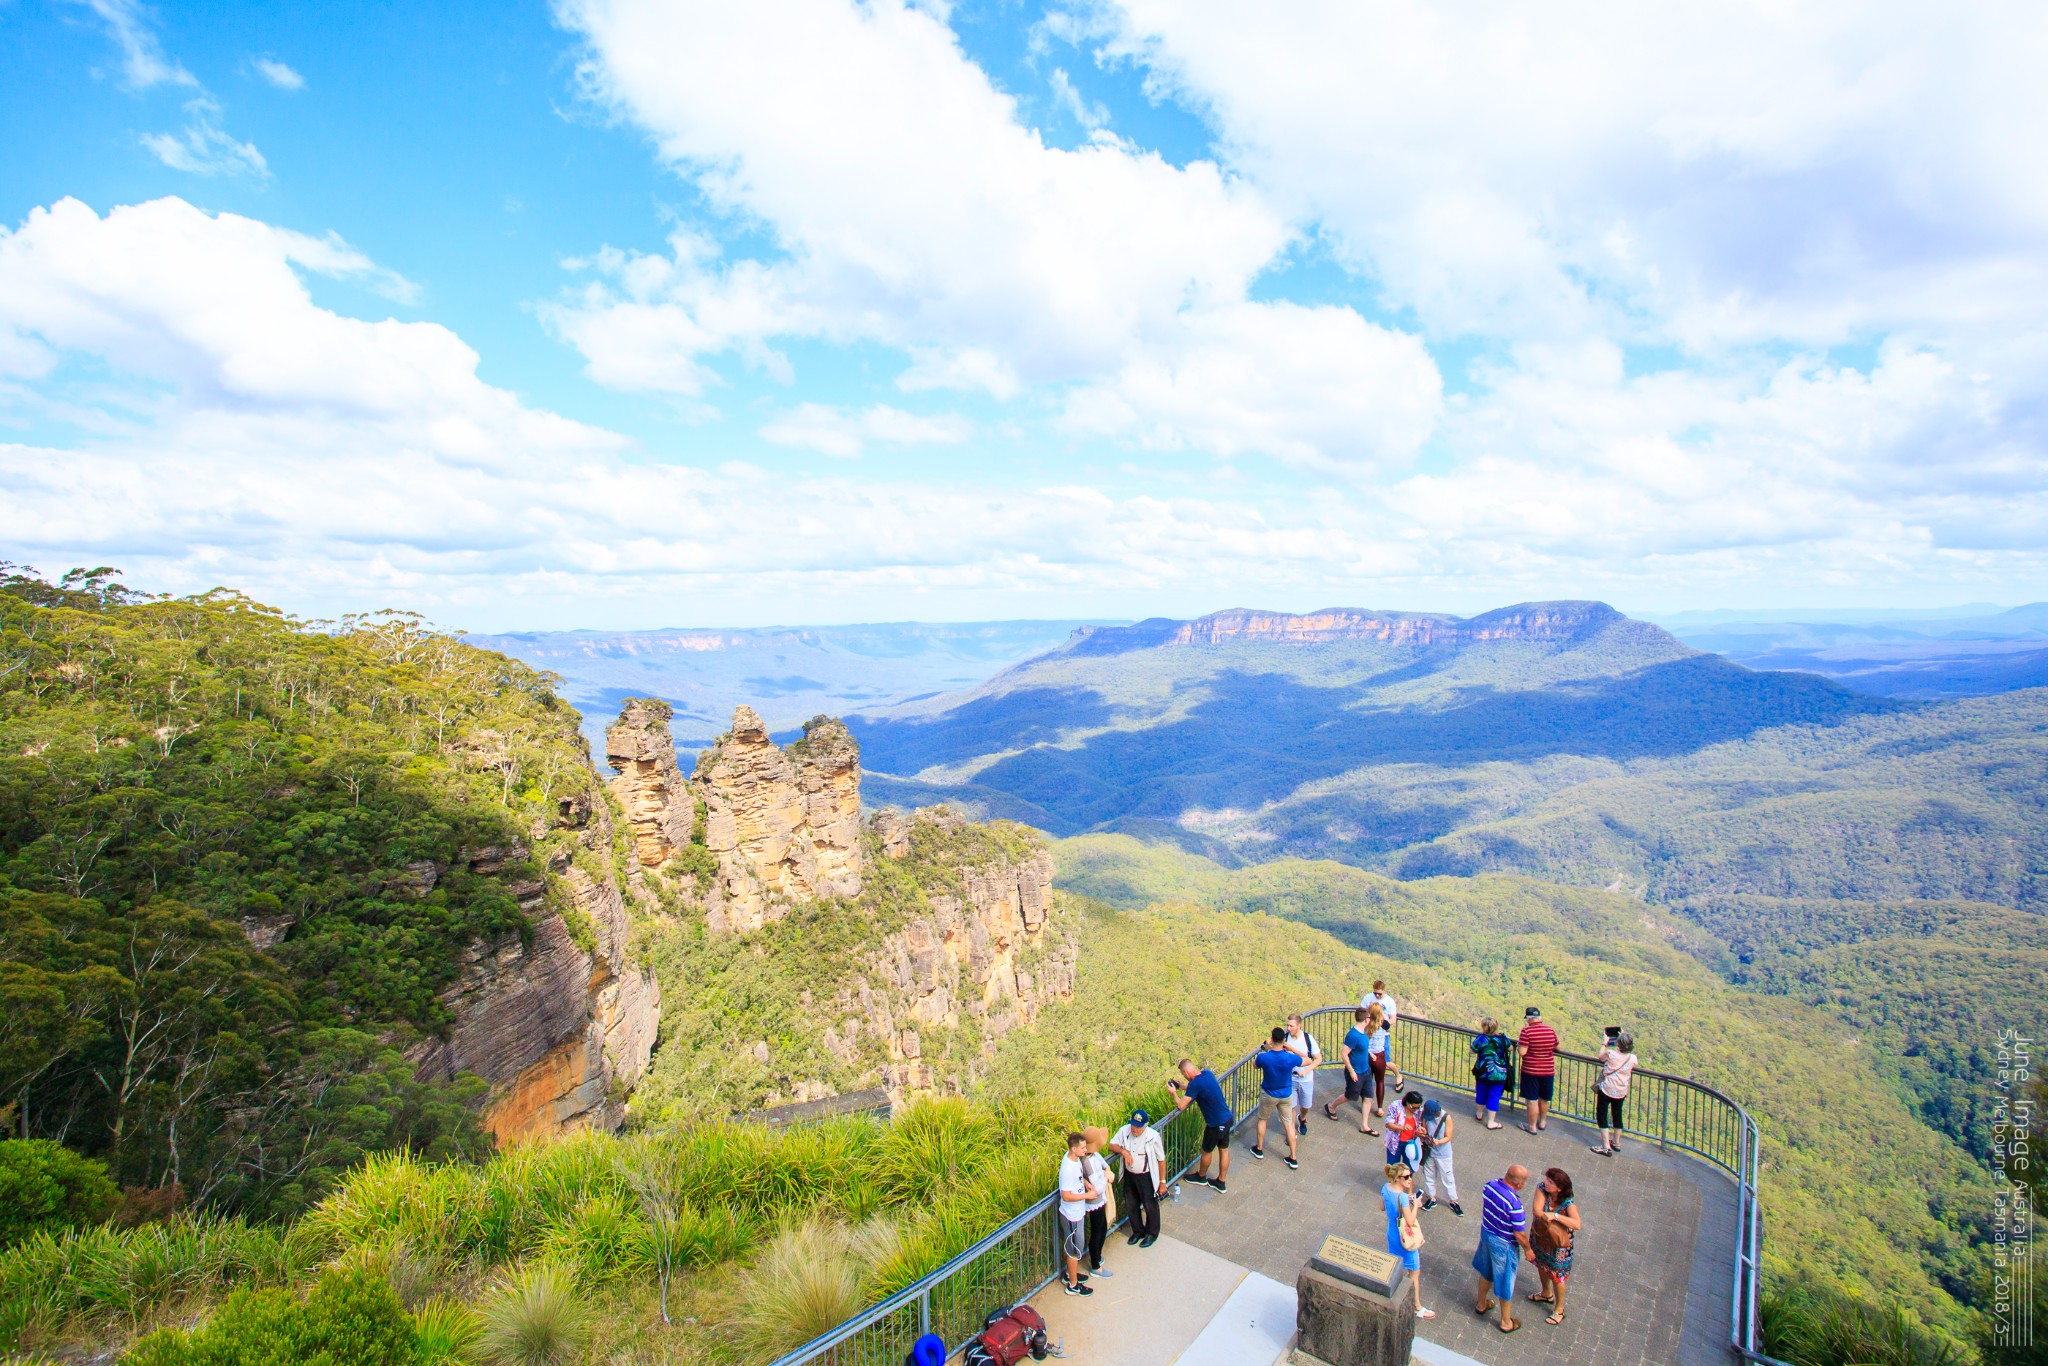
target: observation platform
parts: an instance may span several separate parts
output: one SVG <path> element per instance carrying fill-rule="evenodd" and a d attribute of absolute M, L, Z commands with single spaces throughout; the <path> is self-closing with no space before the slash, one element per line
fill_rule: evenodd
<path fill-rule="evenodd" d="M 1620 1157 L 1604 1158 L 1587 1151 L 1599 1138 L 1590 1127 L 1554 1116 L 1541 1136 L 1521 1131 L 1519 1110 L 1503 1110 L 1499 1132 L 1471 1118 L 1471 1097 L 1411 1079 L 1411 1087 L 1442 1102 L 1455 1119 L 1454 1166 L 1464 1217 L 1442 1204 L 1423 1215 L 1422 1300 L 1438 1317 L 1419 1321 L 1414 1360 L 1432 1366 L 1727 1366 L 1739 1216 L 1736 1182 L 1706 1163 L 1639 1138 L 1625 1140 Z M 1336 1123 L 1315 1112 L 1299 1145 L 1300 1170 L 1285 1167 L 1283 1136 L 1270 1132 L 1265 1160 L 1251 1157 L 1251 1125 L 1238 1129 L 1226 1194 L 1184 1181 L 1179 1200 L 1162 1203 L 1162 1239 L 1150 1250 L 1128 1247 L 1122 1229 L 1112 1232 L 1104 1261 L 1113 1276 L 1092 1281 L 1092 1297 L 1068 1297 L 1053 1283 L 1034 1299 L 1071 1361 L 1119 1366 L 1265 1366 L 1285 1358 L 1294 1332 L 1294 1278 L 1327 1232 L 1383 1248 L 1382 1139 L 1359 1134 L 1355 1110 L 1340 1109 Z M 1520 1330 L 1508 1335 L 1472 1312 L 1477 1280 L 1469 1265 L 1479 1236 L 1479 1190 L 1517 1161 L 1535 1173 L 1555 1165 L 1572 1176 L 1583 1221 L 1562 1326 L 1544 1323 L 1549 1307 L 1526 1302 L 1538 1285 L 1535 1267 L 1524 1262 L 1518 1283 Z M 1318 1100 L 1342 1101 L 1343 1070 L 1334 1066 L 1318 1070 Z"/>

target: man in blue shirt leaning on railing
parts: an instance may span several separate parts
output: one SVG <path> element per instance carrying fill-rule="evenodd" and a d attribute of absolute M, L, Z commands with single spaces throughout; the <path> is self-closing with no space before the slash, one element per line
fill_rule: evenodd
<path fill-rule="evenodd" d="M 1182 1080 L 1169 1080 L 1167 1084 L 1173 1094 L 1177 1113 L 1193 1103 L 1199 1107 L 1204 1126 L 1200 1154 L 1192 1180 L 1209 1186 L 1219 1193 L 1225 1192 L 1230 1155 L 1229 1149 L 1235 1116 L 1220 1083 L 1211 1070 L 1199 1067 L 1191 1060 L 1183 1058 L 1178 1065 Z M 1211 1151 L 1218 1155 L 1218 1170 L 1215 1178 L 1209 1178 L 1207 1172 Z"/>

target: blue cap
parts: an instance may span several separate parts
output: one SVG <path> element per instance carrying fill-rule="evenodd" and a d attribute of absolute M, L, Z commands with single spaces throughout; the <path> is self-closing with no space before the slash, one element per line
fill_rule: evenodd
<path fill-rule="evenodd" d="M 1133 1112 L 1130 1123 L 1140 1126 L 1146 1125 L 1149 1121 L 1147 1113 L 1141 1109 Z"/>
<path fill-rule="evenodd" d="M 1422 1112 L 1425 1117 L 1434 1117 L 1442 1112 L 1442 1107 L 1436 1099 L 1432 1098 L 1425 1101 Z"/>

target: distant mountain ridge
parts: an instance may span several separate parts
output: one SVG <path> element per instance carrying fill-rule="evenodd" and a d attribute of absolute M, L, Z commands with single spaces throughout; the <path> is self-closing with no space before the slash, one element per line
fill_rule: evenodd
<path fill-rule="evenodd" d="M 1405 646 L 1434 646 L 1492 640 L 1569 640 L 1627 618 L 1605 603 L 1586 601 L 1524 603 L 1465 618 L 1440 613 L 1390 612 L 1337 606 L 1303 614 L 1235 608 L 1191 620 L 1152 618 L 1128 626 L 1080 627 L 1066 650 L 1077 655 L 1109 655 L 1142 649 L 1252 641 L 1309 644 L 1362 640 Z"/>

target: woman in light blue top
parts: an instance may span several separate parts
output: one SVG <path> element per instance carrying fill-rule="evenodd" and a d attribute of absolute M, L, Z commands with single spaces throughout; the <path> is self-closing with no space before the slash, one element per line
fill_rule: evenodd
<path fill-rule="evenodd" d="M 1410 1273 L 1418 1318 L 1435 1318 L 1435 1311 L 1422 1307 L 1420 1284 L 1420 1249 L 1423 1243 L 1418 1206 L 1413 1193 L 1413 1173 L 1405 1163 L 1391 1163 L 1384 1166 L 1385 1183 L 1381 1190 L 1387 1221 L 1386 1248 Z M 1404 1244 L 1404 1230 L 1408 1236 Z"/>

